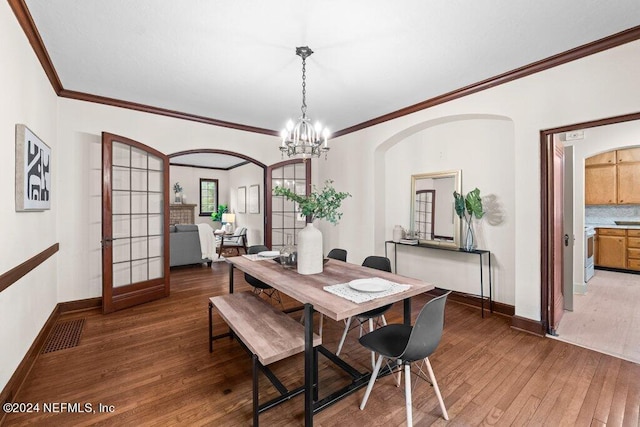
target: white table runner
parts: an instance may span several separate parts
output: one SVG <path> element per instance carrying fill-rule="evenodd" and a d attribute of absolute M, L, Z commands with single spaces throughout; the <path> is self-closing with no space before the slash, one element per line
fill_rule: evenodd
<path fill-rule="evenodd" d="M 260 256 L 257 254 L 244 254 L 240 256 L 242 256 L 250 260 L 254 261 L 271 260 L 279 256 L 280 255 L 266 257 L 264 256 Z"/>
<path fill-rule="evenodd" d="M 360 292 L 350 287 L 348 283 L 339 284 L 327 286 L 323 288 L 326 291 L 349 300 L 356 303 L 361 303 L 406 291 L 411 287 L 411 285 L 394 283 L 394 282 L 387 281 L 391 286 L 388 290 L 377 292 Z"/>

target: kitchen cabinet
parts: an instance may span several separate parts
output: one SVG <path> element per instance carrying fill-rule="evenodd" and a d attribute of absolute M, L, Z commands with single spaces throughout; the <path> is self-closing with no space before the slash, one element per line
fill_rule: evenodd
<path fill-rule="evenodd" d="M 585 205 L 594 205 L 640 204 L 640 185 L 636 184 L 640 181 L 640 147 L 607 152 L 585 159 Z"/>
<path fill-rule="evenodd" d="M 604 205 L 617 203 L 617 167 L 615 163 L 610 165 L 598 165 L 585 167 L 585 204 L 590 205 Z"/>
<path fill-rule="evenodd" d="M 619 163 L 636 162 L 640 162 L 640 146 L 635 148 L 631 148 L 622 150 L 616 150 L 616 162 Z M 602 153 L 605 154 L 607 153 Z"/>
<path fill-rule="evenodd" d="M 596 266 L 615 268 L 625 269 L 627 264 L 626 229 L 618 229 L 598 228 L 596 241 L 598 246 L 597 253 L 597 257 L 595 261 Z"/>
<path fill-rule="evenodd" d="M 610 151 L 601 154 L 590 157 L 585 159 L 585 166 L 598 165 L 609 164 L 613 164 L 617 163 L 616 151 Z"/>
<path fill-rule="evenodd" d="M 640 271 L 640 230 L 636 229 L 628 229 L 627 232 L 627 268 L 631 270 L 635 270 Z"/>
<path fill-rule="evenodd" d="M 617 200 L 618 204 L 640 204 L 640 162 L 636 162 L 634 163 L 616 164 L 617 174 L 617 180 L 618 184 L 617 189 Z"/>

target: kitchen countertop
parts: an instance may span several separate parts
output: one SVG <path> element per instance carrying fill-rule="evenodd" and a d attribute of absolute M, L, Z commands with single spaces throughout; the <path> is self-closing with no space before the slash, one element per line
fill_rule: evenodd
<path fill-rule="evenodd" d="M 640 225 L 617 225 L 614 223 L 588 223 L 584 225 L 588 227 L 599 228 L 624 229 L 640 229 Z"/>

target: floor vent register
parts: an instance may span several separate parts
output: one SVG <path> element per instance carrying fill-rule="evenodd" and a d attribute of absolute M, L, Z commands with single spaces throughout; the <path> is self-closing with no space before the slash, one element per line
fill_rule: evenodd
<path fill-rule="evenodd" d="M 79 343 L 82 333 L 85 319 L 71 320 L 73 321 L 60 322 L 55 325 L 42 351 L 43 354 L 70 348 L 76 347 Z"/>

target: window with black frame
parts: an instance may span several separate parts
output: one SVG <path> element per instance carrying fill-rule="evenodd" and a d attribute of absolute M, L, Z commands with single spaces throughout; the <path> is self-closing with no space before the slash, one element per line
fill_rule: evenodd
<path fill-rule="evenodd" d="M 199 201 L 200 211 L 199 216 L 210 216 L 212 212 L 216 212 L 218 209 L 218 192 L 219 188 L 217 179 L 200 178 L 200 187 Z"/>

